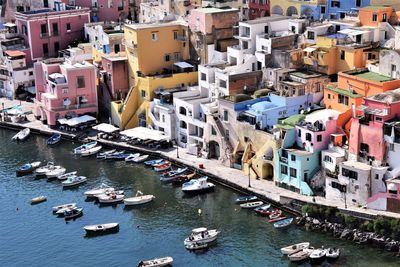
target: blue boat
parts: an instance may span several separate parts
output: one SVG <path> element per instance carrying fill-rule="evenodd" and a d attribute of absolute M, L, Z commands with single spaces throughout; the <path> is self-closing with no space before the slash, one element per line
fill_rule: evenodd
<path fill-rule="evenodd" d="M 130 153 L 125 153 L 125 151 L 119 151 L 121 152 L 116 152 L 105 156 L 106 161 L 107 160 L 109 159 L 120 160 L 126 160 L 124 159 L 131 155 Z"/>
<path fill-rule="evenodd" d="M 182 174 L 188 170 L 188 168 L 178 168 L 178 169 L 170 171 L 165 173 L 160 176 L 160 181 L 163 182 L 169 182 L 173 180 L 173 179 Z"/>
<path fill-rule="evenodd" d="M 236 203 L 239 204 L 245 203 L 257 200 L 259 199 L 255 196 L 243 196 L 241 197 L 240 197 L 236 199 Z"/>
<path fill-rule="evenodd" d="M 254 209 L 256 212 L 262 212 L 267 211 L 271 208 L 271 204 L 267 203 L 269 204 L 265 204 Z"/>
<path fill-rule="evenodd" d="M 147 166 L 153 166 L 153 165 L 162 163 L 164 160 L 162 159 L 155 159 L 157 160 L 152 160 L 146 161 L 143 163 Z"/>
<path fill-rule="evenodd" d="M 285 219 L 274 223 L 273 226 L 276 228 L 283 228 L 288 226 L 292 223 L 293 219 L 292 217 Z"/>
<path fill-rule="evenodd" d="M 54 145 L 55 145 L 61 141 L 61 134 L 55 133 L 57 134 L 53 134 L 47 141 L 47 145 L 51 146 Z"/>

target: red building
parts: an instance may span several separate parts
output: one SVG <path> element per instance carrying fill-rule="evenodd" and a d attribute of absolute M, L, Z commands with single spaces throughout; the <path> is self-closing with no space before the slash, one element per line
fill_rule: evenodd
<path fill-rule="evenodd" d="M 75 6 L 83 7 L 87 7 L 91 9 L 92 21 L 96 22 L 99 21 L 105 21 L 109 22 L 114 21 L 116 22 L 123 21 L 129 17 L 129 0 L 91 0 L 93 1 L 85 0 L 75 0 Z"/>
<path fill-rule="evenodd" d="M 248 4 L 249 8 L 249 16 L 250 20 L 262 17 L 269 16 L 270 16 L 270 0 L 249 0 Z"/>

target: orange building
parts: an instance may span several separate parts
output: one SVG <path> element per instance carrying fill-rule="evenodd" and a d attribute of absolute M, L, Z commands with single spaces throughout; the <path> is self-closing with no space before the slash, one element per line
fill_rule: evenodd
<path fill-rule="evenodd" d="M 361 8 L 359 11 L 359 17 L 361 25 L 364 26 L 378 27 L 380 23 L 385 22 L 390 22 L 394 23 L 395 21 L 392 20 L 397 20 L 397 17 L 393 8 L 389 6 L 366 6 L 368 7 Z"/>

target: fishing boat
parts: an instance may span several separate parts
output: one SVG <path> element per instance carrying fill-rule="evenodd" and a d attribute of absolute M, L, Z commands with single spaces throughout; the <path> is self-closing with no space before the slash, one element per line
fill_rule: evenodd
<path fill-rule="evenodd" d="M 262 215 L 266 216 L 264 215 L 269 215 L 271 212 L 271 206 L 272 208 L 271 204 L 267 203 L 269 204 L 265 204 L 255 208 L 254 211 L 258 214 Z"/>
<path fill-rule="evenodd" d="M 288 226 L 292 223 L 293 219 L 294 218 L 287 218 L 283 220 L 281 220 L 279 221 L 274 223 L 273 226 L 276 228 L 283 228 Z"/>
<path fill-rule="evenodd" d="M 77 207 L 67 210 L 64 211 L 64 216 L 65 220 L 68 220 L 76 218 L 82 216 L 83 212 L 83 208 L 81 207 Z"/>
<path fill-rule="evenodd" d="M 188 170 L 188 168 L 177 168 L 179 169 L 169 171 L 164 173 L 160 176 L 160 181 L 163 182 L 169 182 L 173 179 L 182 174 Z"/>
<path fill-rule="evenodd" d="M 78 185 L 86 182 L 87 180 L 88 179 L 84 176 L 75 176 L 77 175 L 69 177 L 67 180 L 66 180 L 62 182 L 62 186 L 65 187 L 70 187 Z"/>
<path fill-rule="evenodd" d="M 197 243 L 193 243 L 185 245 L 185 248 L 189 250 L 199 250 L 208 248 L 208 243 L 204 243 L 196 242 Z"/>
<path fill-rule="evenodd" d="M 269 216 L 269 217 L 271 220 L 281 217 L 282 213 L 282 211 L 280 210 L 274 210 L 274 212 L 272 212 Z"/>
<path fill-rule="evenodd" d="M 248 209 L 253 209 L 257 207 L 259 207 L 265 204 L 261 201 L 255 201 L 253 202 L 249 202 L 241 204 L 240 205 L 241 208 Z"/>
<path fill-rule="evenodd" d="M 41 162 L 39 161 L 35 162 L 29 163 L 23 165 L 16 170 L 16 175 L 18 175 L 19 176 L 28 174 L 33 173 L 33 171 L 37 169 L 41 164 Z"/>
<path fill-rule="evenodd" d="M 75 171 L 67 173 L 61 175 L 56 178 L 61 181 L 66 180 L 70 177 L 75 176 L 76 176 L 77 172 L 78 171 Z"/>
<path fill-rule="evenodd" d="M 172 165 L 171 162 L 167 161 L 162 164 L 159 164 L 155 166 L 154 165 L 154 170 L 158 172 L 165 171 L 171 168 Z"/>
<path fill-rule="evenodd" d="M 64 204 L 56 206 L 55 205 L 52 209 L 53 213 L 56 213 L 61 210 L 71 209 L 75 207 L 76 207 L 76 203 L 67 203 L 69 204 Z"/>
<path fill-rule="evenodd" d="M 214 184 L 207 181 L 209 177 L 205 176 L 198 179 L 193 179 L 187 182 L 182 185 L 182 191 L 186 193 L 199 193 L 203 192 L 212 191 L 214 190 L 215 186 Z"/>
<path fill-rule="evenodd" d="M 173 185 L 182 185 L 184 183 L 189 181 L 195 177 L 196 173 L 197 172 L 192 172 L 194 173 L 187 174 L 183 174 L 176 177 L 171 181 Z"/>
<path fill-rule="evenodd" d="M 204 227 L 200 227 L 202 228 L 197 228 L 193 229 L 191 235 L 184 240 L 184 246 L 189 245 L 195 243 L 210 243 L 216 240 L 218 235 L 220 232 L 215 229 L 211 230 L 209 230 Z"/>
<path fill-rule="evenodd" d="M 155 197 L 154 195 L 142 195 L 144 194 L 140 191 L 137 191 L 135 197 L 125 198 L 124 200 L 124 204 L 127 206 L 134 205 L 138 205 L 147 203 L 152 201 Z"/>
<path fill-rule="evenodd" d="M 114 188 L 104 183 L 100 184 L 101 185 L 90 190 L 84 192 L 84 195 L 89 198 L 92 197 L 97 197 L 95 196 L 100 195 L 106 193 L 106 191 L 114 191 Z"/>
<path fill-rule="evenodd" d="M 340 249 L 338 248 L 329 248 L 327 249 L 326 250 L 326 257 L 329 259 L 335 259 L 339 258 L 340 254 Z"/>
<path fill-rule="evenodd" d="M 12 137 L 12 141 L 22 141 L 26 140 L 29 137 L 30 133 L 30 129 L 28 128 L 26 128 L 20 131 L 15 135 Z"/>
<path fill-rule="evenodd" d="M 97 154 L 96 158 L 99 159 L 105 159 L 107 155 L 108 155 L 112 154 L 116 152 L 116 149 L 112 149 L 114 150 L 111 150 L 103 152 Z"/>
<path fill-rule="evenodd" d="M 140 153 L 135 153 L 133 154 L 129 154 L 125 159 L 126 162 L 133 162 L 134 160 L 135 159 L 140 156 Z"/>
<path fill-rule="evenodd" d="M 141 267 L 158 267 L 170 265 L 173 263 L 173 258 L 171 257 L 164 257 L 162 258 L 158 258 L 150 260 L 144 261 L 140 261 L 138 265 L 136 266 Z"/>
<path fill-rule="evenodd" d="M 326 249 L 322 247 L 314 250 L 313 251 L 310 255 L 311 256 L 309 256 L 311 260 L 316 261 L 323 259 L 326 255 Z"/>
<path fill-rule="evenodd" d="M 104 224 L 99 224 L 91 225 L 87 225 L 83 227 L 87 234 L 102 234 L 107 233 L 118 232 L 119 230 L 119 224 L 117 223 L 108 223 Z"/>
<path fill-rule="evenodd" d="M 143 163 L 147 166 L 151 166 L 162 163 L 164 160 L 162 159 L 157 159 L 153 160 L 146 161 Z"/>
<path fill-rule="evenodd" d="M 50 138 L 47 139 L 47 144 L 48 146 L 52 146 L 58 144 L 61 140 L 61 134 L 57 133 L 53 134 Z"/>
<path fill-rule="evenodd" d="M 273 219 L 269 219 L 268 222 L 271 223 L 278 222 L 283 220 L 287 218 L 286 216 L 281 216 Z"/>
<path fill-rule="evenodd" d="M 82 151 L 80 154 L 82 157 L 85 157 L 97 154 L 102 148 L 102 146 L 96 146 L 91 148 L 90 148 Z"/>
<path fill-rule="evenodd" d="M 66 170 L 64 167 L 58 166 L 54 166 L 56 167 L 52 170 L 51 170 L 45 174 L 46 178 L 49 179 L 57 178 L 57 177 L 62 175 L 65 174 Z"/>
<path fill-rule="evenodd" d="M 299 262 L 308 259 L 310 255 L 314 250 L 314 248 L 310 247 L 309 247 L 288 255 L 289 260 L 293 262 Z"/>
<path fill-rule="evenodd" d="M 297 252 L 304 249 L 308 248 L 310 245 L 310 243 L 308 242 L 304 242 L 302 243 L 295 244 L 285 247 L 281 248 L 281 253 L 284 255 L 289 255 Z"/>
<path fill-rule="evenodd" d="M 142 155 L 134 159 L 133 160 L 134 163 L 140 163 L 145 161 L 149 156 L 150 155 Z"/>
<path fill-rule="evenodd" d="M 97 146 L 97 141 L 92 141 L 92 142 L 84 144 L 78 147 L 73 150 L 73 153 L 79 155 L 84 151 L 86 150 L 94 147 Z"/>
<path fill-rule="evenodd" d="M 116 193 L 108 195 L 103 196 L 99 196 L 98 199 L 100 203 L 107 204 L 111 204 L 120 202 L 124 199 L 124 195 L 122 194 L 114 194 Z"/>
<path fill-rule="evenodd" d="M 254 196 L 243 196 L 238 198 L 234 201 L 238 204 L 241 204 L 249 202 L 257 201 L 258 199 L 258 197 Z"/>
<path fill-rule="evenodd" d="M 41 196 L 37 197 L 31 199 L 31 204 L 37 204 L 47 201 L 47 198 L 44 196 Z"/>

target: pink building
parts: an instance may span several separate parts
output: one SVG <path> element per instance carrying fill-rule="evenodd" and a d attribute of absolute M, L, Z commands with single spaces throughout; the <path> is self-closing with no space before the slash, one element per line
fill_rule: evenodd
<path fill-rule="evenodd" d="M 114 21 L 118 22 L 119 21 L 123 21 L 129 17 L 129 0 L 75 0 L 75 6 L 86 7 L 91 9 L 92 21 L 96 22 L 97 21 L 107 21 L 109 22 Z"/>
<path fill-rule="evenodd" d="M 387 187 L 387 191 L 385 192 L 378 193 L 369 198 L 367 202 L 367 207 L 372 209 L 388 211 L 393 212 L 400 213 L 400 179 L 398 178 L 394 178 L 386 181 Z"/>
<path fill-rule="evenodd" d="M 72 65 L 63 61 L 63 59 L 48 59 L 41 62 L 37 62 L 34 67 L 36 80 L 36 96 L 34 108 L 34 115 L 39 119 L 51 126 L 56 125 L 58 119 L 67 117 L 68 118 L 86 114 L 97 114 L 98 110 L 97 97 L 96 74 L 96 68 L 91 64 L 87 62 L 79 63 Z"/>
<path fill-rule="evenodd" d="M 84 37 L 84 24 L 90 22 L 90 10 L 86 8 L 77 9 L 68 7 L 61 6 L 59 11 L 48 9 L 43 9 L 25 12 L 17 12 L 15 16 L 16 18 L 16 23 L 19 34 L 25 39 L 25 43 L 29 45 L 32 60 L 57 56 L 59 50 L 66 49 L 68 45 L 80 42 Z"/>

